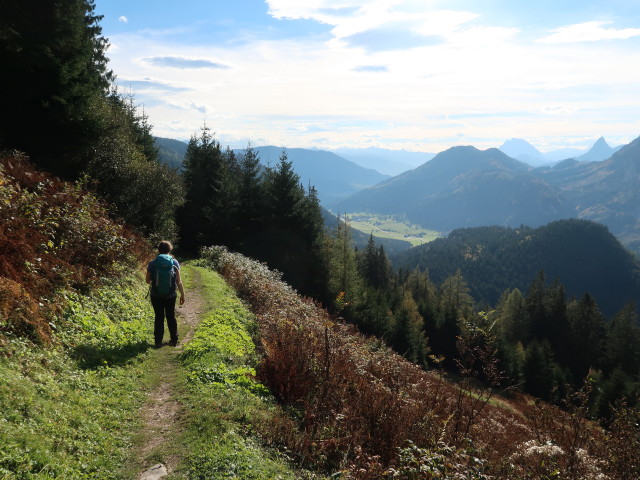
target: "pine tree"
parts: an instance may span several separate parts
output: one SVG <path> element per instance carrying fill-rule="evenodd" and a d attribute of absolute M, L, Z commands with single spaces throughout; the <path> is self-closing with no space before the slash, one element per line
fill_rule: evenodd
<path fill-rule="evenodd" d="M 604 345 L 605 326 L 603 317 L 595 301 L 588 292 L 579 300 L 570 302 L 567 308 L 567 312 L 569 323 L 571 329 L 572 353 L 570 360 L 570 366 L 575 378 L 581 380 L 586 376 L 590 368 L 600 368 Z"/>
<path fill-rule="evenodd" d="M 342 306 L 347 306 L 354 309 L 361 298 L 362 286 L 362 280 L 359 273 L 350 228 L 347 222 L 339 219 L 335 230 L 332 235 L 327 235 L 325 239 L 325 260 L 328 270 L 328 293 L 333 300 L 338 299 Z"/>
<path fill-rule="evenodd" d="M 539 342 L 534 340 L 527 346 L 523 370 L 523 374 L 525 381 L 525 390 L 529 393 L 544 400 L 551 400 L 553 391 L 557 384 L 554 373 L 557 366 L 554 359 L 553 352 L 549 343 L 546 341 Z"/>
<path fill-rule="evenodd" d="M 624 307 L 612 320 L 606 327 L 605 349 L 603 363 L 609 372 L 616 368 L 618 368 L 629 375 L 636 376 L 640 373 L 640 325 L 638 322 L 638 316 L 633 301 Z"/>
<path fill-rule="evenodd" d="M 508 343 L 527 342 L 530 337 L 530 329 L 529 318 L 527 314 L 525 300 L 520 290 L 517 288 L 510 292 L 505 292 L 498 306 L 498 321 L 501 334 Z"/>
<path fill-rule="evenodd" d="M 402 301 L 397 311 L 394 315 L 395 321 L 395 326 L 392 339 L 392 344 L 395 350 L 413 362 L 425 366 L 429 350 L 427 339 L 424 333 L 424 322 L 419 312 L 411 292 L 404 292 Z"/>
<path fill-rule="evenodd" d="M 458 356 L 457 339 L 461 333 L 460 319 L 471 315 L 473 300 L 469 293 L 469 289 L 466 282 L 463 277 L 459 269 L 455 274 L 447 278 L 440 287 L 438 298 L 438 306 L 436 328 L 432 336 L 431 334 L 433 348 L 439 353 L 445 356 L 446 365 L 452 369 L 455 365 L 454 359 Z"/>
<path fill-rule="evenodd" d="M 547 318 L 547 310 L 545 307 L 545 293 L 546 287 L 544 270 L 540 270 L 530 285 L 526 297 L 526 306 L 529 317 L 529 324 L 531 327 L 531 333 L 533 337 L 539 340 L 546 338 L 547 334 L 546 327 L 548 323 Z"/>
<path fill-rule="evenodd" d="M 261 229 L 263 222 L 265 195 L 260 170 L 260 160 L 257 152 L 249 143 L 244 151 L 241 159 L 239 163 L 240 173 L 240 179 L 238 187 L 238 221 L 240 230 L 244 233 L 244 237 L 240 243 L 245 244 Z"/>
<path fill-rule="evenodd" d="M 4 71 L 0 78 L 0 109 L 3 113 L 0 119 L 0 141 L 4 146 L 23 150 L 47 168 L 67 177 L 78 177 L 84 161 L 83 157 L 100 135 L 102 119 L 96 112 L 96 102 L 105 102 L 114 75 L 107 67 L 106 51 L 108 44 L 101 31 L 99 24 L 102 17 L 94 14 L 95 6 L 93 0 L 68 0 L 61 2 L 30 0 L 4 2 L 0 19 L 0 63 Z"/>
<path fill-rule="evenodd" d="M 359 257 L 360 271 L 364 281 L 367 285 L 377 289 L 385 289 L 389 288 L 391 277 L 391 265 L 385 253 L 383 246 L 376 248 L 374 239 L 372 233 L 364 250 Z"/>
<path fill-rule="evenodd" d="M 219 226 L 217 216 L 224 179 L 224 165 L 223 154 L 219 143 L 211 136 L 209 128 L 204 126 L 201 131 L 200 137 L 192 136 L 188 145 L 183 164 L 183 176 L 186 190 L 185 203 L 179 215 L 179 223 L 181 231 L 182 247 L 189 252 L 195 253 L 199 247 L 215 244 Z"/>

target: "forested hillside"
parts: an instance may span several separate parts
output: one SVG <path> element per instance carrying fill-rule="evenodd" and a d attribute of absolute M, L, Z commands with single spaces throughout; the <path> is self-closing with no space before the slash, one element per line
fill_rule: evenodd
<path fill-rule="evenodd" d="M 541 269 L 549 280 L 558 279 L 564 286 L 568 297 L 580 297 L 587 291 L 597 300 L 600 307 L 607 315 L 612 316 L 630 301 L 640 305 L 640 264 L 604 226 L 590 221 L 573 219 L 556 221 L 538 228 L 479 227 L 454 230 L 448 236 L 414 248 L 393 257 L 394 265 L 399 268 L 427 270 L 434 281 L 440 282 L 459 270 L 469 284 L 471 294 L 479 304 L 496 305 L 502 293 L 509 288 L 518 288 L 523 292 Z"/>

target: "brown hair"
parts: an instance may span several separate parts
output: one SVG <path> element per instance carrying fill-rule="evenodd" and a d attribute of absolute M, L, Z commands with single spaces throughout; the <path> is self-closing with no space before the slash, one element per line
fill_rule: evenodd
<path fill-rule="evenodd" d="M 171 242 L 164 240 L 158 243 L 158 252 L 161 254 L 166 254 L 170 253 L 173 248 Z"/>

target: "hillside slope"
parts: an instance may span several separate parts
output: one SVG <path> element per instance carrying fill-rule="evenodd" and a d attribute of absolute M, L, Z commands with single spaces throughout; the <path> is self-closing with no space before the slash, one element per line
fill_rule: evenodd
<path fill-rule="evenodd" d="M 422 166 L 355 194 L 338 204 L 338 209 L 350 212 L 368 212 L 405 215 L 411 222 L 440 231 L 467 226 L 495 225 L 514 226 L 522 224 L 537 226 L 559 218 L 568 217 L 573 214 L 572 206 L 562 197 L 557 189 L 531 173 L 529 166 L 513 159 L 496 149 L 481 151 L 473 147 L 454 147 L 440 154 Z"/>
<path fill-rule="evenodd" d="M 546 278 L 551 282 L 557 277 L 565 287 L 567 295 L 580 297 L 587 291 L 594 297 L 604 312 L 611 316 L 631 301 L 640 304 L 640 264 L 603 225 L 584 220 L 571 219 L 556 221 L 536 229 L 521 227 L 516 229 L 501 227 L 482 227 L 454 230 L 448 236 L 409 250 L 395 257 L 394 264 L 405 269 L 428 269 L 432 279 L 439 283 L 460 269 L 470 288 L 475 299 L 482 304 L 496 305 L 502 293 L 507 289 L 517 288 L 524 292 L 539 271 L 544 270 Z"/>
<path fill-rule="evenodd" d="M 277 437 L 272 440 L 285 447 L 292 455 L 324 471 L 360 480 L 403 478 L 457 478 L 526 480 L 542 480 L 556 476 L 567 479 L 595 480 L 603 475 L 618 480 L 628 477 L 630 471 L 640 473 L 633 460 L 640 451 L 640 442 L 628 441 L 620 428 L 630 423 L 622 419 L 606 436 L 583 416 L 584 391 L 575 395 L 568 414 L 524 396 L 498 397 L 488 388 L 475 389 L 467 377 L 454 384 L 435 372 L 427 372 L 394 353 L 377 341 L 364 338 L 352 328 L 337 321 L 311 301 L 298 297 L 291 288 L 279 281 L 278 274 L 245 257 L 214 247 L 203 252 L 204 258 L 220 271 L 248 304 L 258 318 L 264 355 L 257 369 L 257 378 L 269 387 L 285 410 L 296 412 L 295 418 L 277 423 Z M 465 353 L 468 362 L 477 362 L 481 359 L 470 350 Z M 627 421 L 635 421 L 632 414 Z"/>
<path fill-rule="evenodd" d="M 607 161 L 587 163 L 576 162 L 563 164 L 542 173 L 544 179 L 559 188 L 564 196 L 576 206 L 576 217 L 596 221 L 607 225 L 614 234 L 636 252 L 640 254 L 640 186 L 640 137 L 629 144 L 619 149 Z"/>

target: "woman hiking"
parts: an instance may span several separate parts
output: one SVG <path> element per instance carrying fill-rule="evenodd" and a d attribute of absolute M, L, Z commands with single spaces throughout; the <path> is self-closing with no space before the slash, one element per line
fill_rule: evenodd
<path fill-rule="evenodd" d="M 146 274 L 146 281 L 150 286 L 150 296 L 155 315 L 154 332 L 155 348 L 161 348 L 164 334 L 164 323 L 165 315 L 170 335 L 170 346 L 176 346 L 178 342 L 177 322 L 175 316 L 176 286 L 180 293 L 180 305 L 184 305 L 185 299 L 184 290 L 180 275 L 180 266 L 177 260 L 170 254 L 173 248 L 172 244 L 168 241 L 161 241 L 158 245 L 158 256 L 148 264 Z"/>

